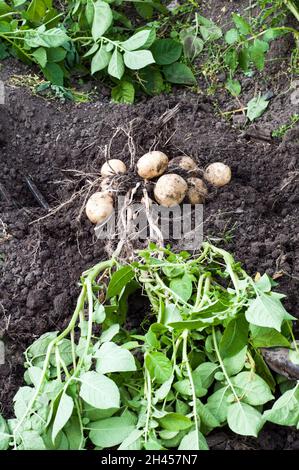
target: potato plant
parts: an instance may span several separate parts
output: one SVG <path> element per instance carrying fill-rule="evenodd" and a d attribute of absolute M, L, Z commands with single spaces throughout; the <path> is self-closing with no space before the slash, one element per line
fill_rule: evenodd
<path fill-rule="evenodd" d="M 282 295 L 271 290 L 275 284 L 266 274 L 253 280 L 232 257 L 229 253 L 205 242 L 196 258 L 185 252 L 177 254 L 150 244 L 149 248 L 138 253 L 131 264 L 120 264 L 116 257 L 101 262 L 84 273 L 81 278 L 81 290 L 74 313 L 64 332 L 50 332 L 43 335 L 28 348 L 25 354 L 25 385 L 19 389 L 13 400 L 15 417 L 6 421 L 0 417 L 0 449 L 104 449 L 108 448 L 153 450 L 160 449 L 201 450 L 208 449 L 206 437 L 213 429 L 227 425 L 236 434 L 256 437 L 266 421 L 279 424 L 299 427 L 299 394 L 298 381 L 272 373 L 263 358 L 262 349 L 275 346 L 288 348 L 289 360 L 296 370 L 299 355 L 292 331 L 292 317 L 281 304 Z M 132 314 L 128 309 L 128 297 L 138 291 L 148 298 L 152 310 L 146 314 L 150 327 L 128 332 L 124 327 L 126 316 Z M 276 399 L 279 389 L 282 396 Z"/>
<path fill-rule="evenodd" d="M 234 27 L 225 32 L 211 20 L 198 13 L 198 9 L 194 5 L 195 21 L 180 22 L 178 27 L 173 26 L 173 19 L 187 6 L 183 5 L 170 11 L 166 7 L 169 2 L 161 2 L 157 0 L 141 0 L 134 2 L 127 0 L 74 0 L 70 2 L 60 2 L 58 7 L 52 0 L 0 0 L 0 60 L 12 55 L 29 64 L 34 63 L 38 65 L 45 78 L 64 99 L 73 96 L 61 91 L 73 76 L 84 78 L 91 75 L 97 80 L 106 82 L 111 89 L 112 99 L 117 102 L 126 103 L 134 103 L 136 91 L 142 91 L 150 95 L 158 94 L 170 90 L 172 84 L 191 86 L 197 85 L 196 72 L 209 76 L 225 70 L 228 76 L 225 87 L 236 97 L 241 93 L 241 84 L 235 77 L 237 70 L 248 74 L 254 69 L 263 70 L 267 51 L 272 40 L 286 33 L 292 33 L 298 41 L 298 31 L 294 28 L 280 25 L 285 16 L 283 13 L 286 6 L 298 20 L 299 14 L 294 2 L 277 0 L 268 15 L 261 13 L 255 21 L 251 21 L 235 13 L 231 14 Z M 207 53 L 212 55 L 211 64 L 206 63 L 199 69 L 192 64 L 199 55 Z M 142 18 L 144 24 L 137 24 L 127 14 L 127 6 L 133 4 L 135 8 L 134 14 Z M 263 10 L 263 0 L 259 0 L 260 5 Z"/>

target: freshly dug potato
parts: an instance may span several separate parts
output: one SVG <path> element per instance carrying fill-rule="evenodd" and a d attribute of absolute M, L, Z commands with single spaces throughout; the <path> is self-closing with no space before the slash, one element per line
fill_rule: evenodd
<path fill-rule="evenodd" d="M 171 207 L 177 205 L 181 203 L 185 197 L 188 189 L 188 186 L 185 180 L 180 176 L 176 174 L 168 174 L 160 177 L 157 182 L 154 191 L 154 195 L 157 202 L 163 206 L 167 207 Z"/>
<path fill-rule="evenodd" d="M 167 168 L 168 164 L 168 158 L 163 152 L 157 151 L 151 151 L 140 158 L 137 163 L 137 171 L 139 176 L 145 179 L 151 179 L 159 176 L 163 174 Z"/>
<path fill-rule="evenodd" d="M 207 196 L 208 192 L 207 188 L 205 184 L 201 179 L 193 177 L 191 177 L 187 179 L 188 189 L 187 196 L 189 201 L 192 205 L 199 204 L 203 204 L 206 196 Z"/>
<path fill-rule="evenodd" d="M 88 200 L 86 206 L 86 214 L 88 218 L 92 223 L 96 224 L 101 223 L 111 215 L 113 211 L 113 200 L 110 194 L 106 192 L 95 192 Z"/>
<path fill-rule="evenodd" d="M 117 159 L 111 159 L 106 162 L 103 165 L 101 169 L 101 174 L 104 178 L 105 177 L 111 176 L 117 174 L 123 174 L 127 172 L 126 166 L 121 160 Z"/>
<path fill-rule="evenodd" d="M 230 167 L 220 162 L 217 162 L 210 164 L 206 169 L 204 173 L 204 177 L 206 181 L 207 181 L 216 187 L 221 187 L 229 183 L 231 179 L 231 171 Z"/>
<path fill-rule="evenodd" d="M 180 168 L 188 172 L 195 172 L 199 170 L 199 169 L 196 163 L 191 157 L 185 156 L 178 156 L 180 157 L 176 157 L 171 160 L 170 161 L 168 167 L 170 169 Z"/>

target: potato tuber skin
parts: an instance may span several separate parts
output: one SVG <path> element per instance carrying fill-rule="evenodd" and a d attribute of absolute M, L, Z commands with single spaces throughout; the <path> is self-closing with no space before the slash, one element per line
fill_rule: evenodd
<path fill-rule="evenodd" d="M 125 174 L 127 170 L 126 165 L 121 160 L 117 159 L 111 159 L 106 162 L 103 165 L 101 169 L 101 176 L 106 177 L 107 177 L 119 174 Z"/>
<path fill-rule="evenodd" d="M 154 195 L 157 202 L 161 205 L 167 207 L 171 207 L 177 205 L 181 203 L 185 197 L 188 189 L 188 186 L 185 180 L 180 176 L 176 174 L 167 174 L 160 177 L 157 182 L 154 191 Z"/>
<path fill-rule="evenodd" d="M 221 162 L 217 162 L 210 164 L 206 169 L 204 173 L 204 179 L 214 186 L 217 187 L 221 187 L 227 184 L 231 181 L 231 171 L 230 167 L 226 165 Z"/>
<path fill-rule="evenodd" d="M 109 193 L 105 192 L 95 192 L 88 200 L 86 206 L 86 214 L 89 220 L 94 224 L 102 223 L 112 214 L 113 210 L 113 198 Z"/>
<path fill-rule="evenodd" d="M 168 167 L 169 169 L 174 171 L 177 169 L 181 169 L 189 173 L 190 174 L 194 174 L 198 172 L 199 168 L 196 163 L 191 157 L 187 156 L 178 156 L 180 157 L 176 157 L 171 160 L 170 161 Z"/>
<path fill-rule="evenodd" d="M 191 177 L 187 179 L 188 189 L 187 195 L 189 202 L 193 205 L 199 204 L 203 204 L 208 193 L 207 187 L 206 186 L 202 179 L 193 177 Z"/>
<path fill-rule="evenodd" d="M 168 164 L 168 158 L 163 152 L 157 151 L 151 151 L 144 155 L 138 160 L 137 165 L 137 171 L 139 176 L 145 179 L 151 179 L 157 177 L 161 175 L 166 171 Z"/>

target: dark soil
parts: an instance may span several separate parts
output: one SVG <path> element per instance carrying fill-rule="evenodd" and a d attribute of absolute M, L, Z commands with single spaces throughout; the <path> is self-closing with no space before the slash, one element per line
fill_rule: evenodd
<path fill-rule="evenodd" d="M 0 74 L 6 85 L 6 104 L 0 106 L 0 159 L 1 165 L 0 184 L 0 252 L 4 260 L 0 264 L 1 278 L 0 301 L 0 332 L 6 347 L 6 363 L 0 367 L 0 403 L 5 417 L 11 414 L 12 397 L 23 380 L 23 352 L 33 340 L 49 330 L 61 330 L 68 322 L 78 294 L 77 281 L 82 271 L 106 256 L 104 244 L 95 238 L 93 227 L 81 212 L 86 195 L 83 191 L 74 199 L 74 194 L 97 175 L 104 160 L 105 150 L 117 128 L 131 132 L 136 150 L 136 158 L 155 146 L 173 158 L 184 153 L 191 156 L 203 167 L 213 161 L 221 161 L 231 166 L 233 177 L 231 184 L 218 191 L 212 191 L 204 208 L 204 235 L 232 252 L 251 274 L 267 272 L 277 277 L 280 291 L 288 295 L 285 304 L 291 313 L 298 317 L 299 293 L 299 174 L 298 170 L 299 150 L 299 127 L 287 133 L 281 142 L 270 138 L 270 132 L 289 118 L 296 110 L 290 100 L 289 81 L 283 73 L 283 62 L 273 74 L 269 83 L 266 73 L 257 87 L 261 92 L 274 88 L 275 96 L 259 125 L 243 126 L 240 118 L 230 123 L 216 113 L 216 109 L 227 110 L 236 105 L 232 99 L 221 93 L 209 98 L 179 89 L 174 94 L 145 99 L 135 106 L 113 105 L 104 96 L 99 102 L 77 105 L 52 102 L 33 96 L 29 90 L 8 85 L 11 75 L 28 71 L 11 61 L 7 61 Z M 258 439 L 237 437 L 228 431 L 214 431 L 208 439 L 212 449 L 299 449 L 299 434 L 289 429 L 270 425 L 263 430 Z M 61 210 L 41 220 L 47 213 L 32 196 L 24 180 L 29 174 L 52 209 L 63 203 Z M 111 157 L 129 161 L 128 135 L 120 131 L 112 142 Z M 178 105 L 178 110 L 164 125 L 161 117 Z M 254 83 L 250 82 L 246 94 L 253 96 Z"/>

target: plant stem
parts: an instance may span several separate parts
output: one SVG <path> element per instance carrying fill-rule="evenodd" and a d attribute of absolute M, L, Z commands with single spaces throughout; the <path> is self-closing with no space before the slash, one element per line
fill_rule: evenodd
<path fill-rule="evenodd" d="M 228 384 L 232 391 L 234 395 L 237 402 L 240 402 L 238 395 L 237 395 L 233 386 L 227 373 L 221 356 L 219 351 L 214 327 L 212 327 L 212 334 L 215 350 L 220 366 Z"/>
<path fill-rule="evenodd" d="M 182 359 L 187 371 L 188 376 L 191 387 L 192 393 L 193 413 L 195 424 L 196 438 L 197 444 L 197 448 L 199 451 L 199 430 L 197 414 L 196 399 L 196 392 L 192 375 L 192 371 L 190 365 L 188 357 L 187 349 L 188 341 L 188 335 L 189 333 L 187 329 L 185 329 L 182 334 L 183 342 Z"/>

